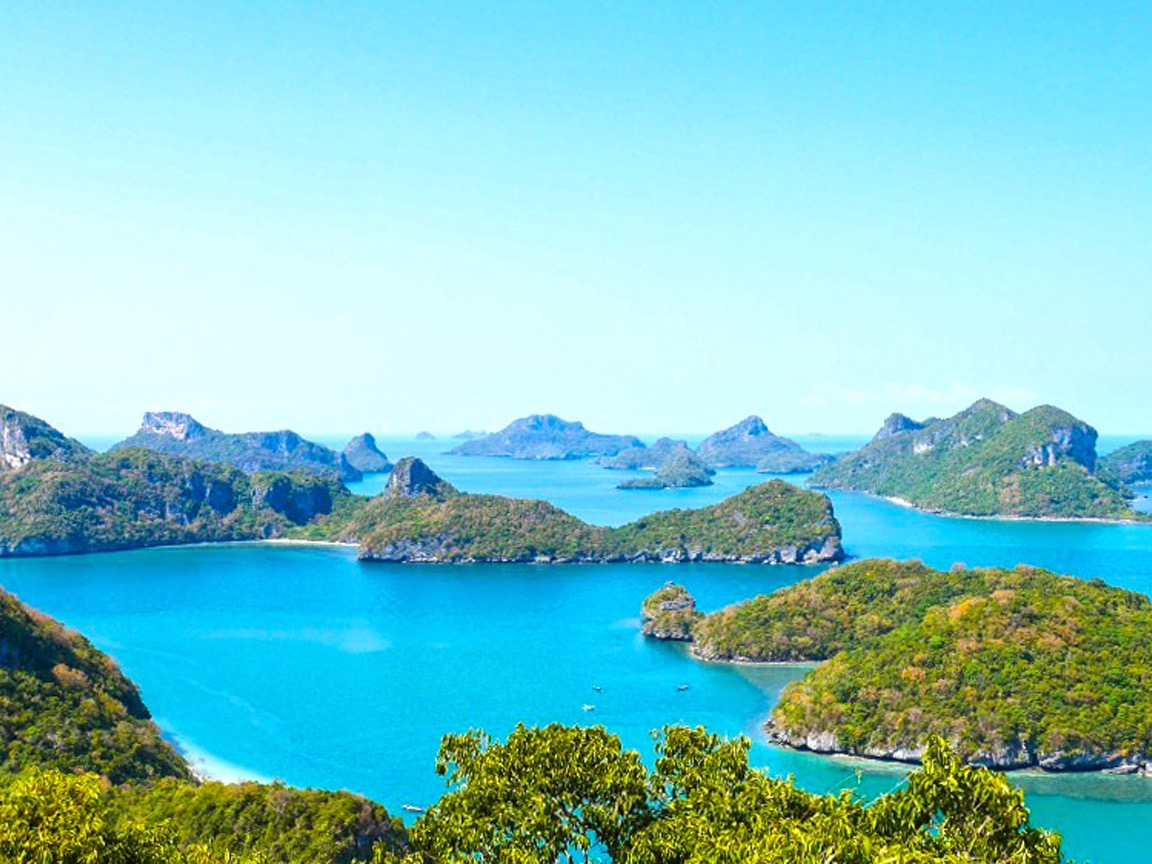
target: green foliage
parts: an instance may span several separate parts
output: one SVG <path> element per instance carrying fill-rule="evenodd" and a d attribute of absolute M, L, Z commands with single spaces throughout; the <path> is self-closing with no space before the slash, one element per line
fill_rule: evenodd
<path fill-rule="evenodd" d="M 846 794 L 826 796 L 799 791 L 790 780 L 776 780 L 748 766 L 748 740 L 725 741 L 698 728 L 668 727 L 658 740 L 655 770 L 646 771 L 637 753 L 622 750 L 618 739 L 602 730 L 551 726 L 541 729 L 517 727 L 505 744 L 494 743 L 482 732 L 445 737 L 437 766 L 453 788 L 418 821 L 412 833 L 415 848 L 437 864 L 484 861 L 548 864 L 557 861 L 611 860 L 623 864 L 802 864 L 890 862 L 1018 862 L 1022 864 L 1056 864 L 1061 860 L 1059 836 L 1031 828 L 1021 793 L 991 771 L 967 767 L 937 739 L 929 744 L 922 769 L 912 774 L 906 787 L 869 805 Z"/>
<path fill-rule="evenodd" d="M 882 438 L 816 472 L 810 480 L 812 487 L 856 490 L 905 500 L 917 507 L 931 511 L 984 516 L 999 515 L 1036 518 L 1073 518 L 1140 519 L 1128 504 L 1132 494 L 1107 472 L 1095 473 L 1095 430 L 1063 411 L 1044 405 L 1018 416 L 991 401 L 983 400 L 950 419 L 931 421 L 921 428 Z"/>
<path fill-rule="evenodd" d="M 840 530 L 827 497 L 777 480 L 764 483 L 707 508 L 663 511 L 616 529 L 589 525 L 546 502 L 453 492 L 445 495 L 378 496 L 343 518 L 317 523 L 315 531 L 328 538 L 360 541 L 365 557 L 389 560 L 484 561 L 674 559 L 679 560 L 786 560 L 789 548 L 794 559 L 803 557 L 803 549 L 828 549 L 825 554 L 838 557 Z"/>
<path fill-rule="evenodd" d="M 772 718 L 783 740 L 802 743 L 811 735 L 835 735 L 835 749 L 866 755 L 887 755 L 899 750 L 915 755 L 933 734 L 947 739 L 966 759 L 1009 767 L 1038 764 L 1053 768 L 1100 768 L 1126 761 L 1139 764 L 1152 749 L 1152 608 L 1144 595 L 1029 568 L 946 573 L 922 572 L 923 586 L 901 592 L 914 604 L 902 621 L 891 614 L 890 600 L 876 601 L 863 583 L 847 593 L 849 610 L 875 607 L 891 628 L 874 634 L 856 629 L 826 647 L 844 649 L 784 692 Z M 793 631 L 803 629 L 806 616 L 821 617 L 819 607 L 800 608 L 786 626 Z"/>
<path fill-rule="evenodd" d="M 921 617 L 928 608 L 961 596 L 986 590 L 993 571 L 958 569 L 945 573 L 935 571 L 919 562 L 867 560 L 834 568 L 816 577 L 710 614 L 693 628 L 695 654 L 710 660 L 745 660 L 767 662 L 796 662 L 825 660 L 844 649 Z"/>
<path fill-rule="evenodd" d="M 139 448 L 128 448 L 67 463 L 50 460 L 31 463 L 18 471 L 0 474 L 0 555 L 63 554 L 195 542 L 254 539 L 280 535 L 317 514 L 339 509 L 351 496 L 337 480 L 306 474 L 261 473 L 250 478 L 235 469 L 155 453 Z"/>
<path fill-rule="evenodd" d="M 271 864 L 263 855 L 218 855 L 204 846 L 179 847 L 164 826 L 144 826 L 135 823 L 117 824 L 110 817 L 108 806 L 111 791 L 94 775 L 77 775 L 34 769 L 0 786 L 0 860 L 14 864 Z"/>
<path fill-rule="evenodd" d="M 219 854 L 239 855 L 256 851 L 274 862 L 342 864 L 370 859 L 376 846 L 382 851 L 404 853 L 408 848 L 403 825 L 391 818 L 382 806 L 350 793 L 295 789 L 279 784 L 260 784 L 252 782 L 233 784 L 210 782 L 198 785 L 168 779 L 155 784 L 118 790 L 112 800 L 116 825 L 163 825 L 182 849 L 199 844 Z"/>
<path fill-rule="evenodd" d="M 89 771 L 104 775 L 116 783 L 156 777 L 189 777 L 188 768 L 171 747 L 162 740 L 134 684 L 123 676 L 114 662 L 77 633 L 23 606 L 12 596 L 0 590 L 0 771 L 12 773 L 29 766 Z"/>

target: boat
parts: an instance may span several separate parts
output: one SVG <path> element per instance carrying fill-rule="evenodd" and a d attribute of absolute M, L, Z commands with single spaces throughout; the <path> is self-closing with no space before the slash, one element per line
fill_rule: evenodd
<path fill-rule="evenodd" d="M 424 808 L 409 803 L 401 804 L 401 809 L 409 812 L 416 813 L 420 813 L 424 812 Z"/>
<path fill-rule="evenodd" d="M 583 704 L 581 708 L 585 711 L 595 711 L 595 705 L 587 704 Z"/>
<path fill-rule="evenodd" d="M 592 685 L 592 689 L 597 692 L 602 692 L 602 688 L 598 685 Z"/>
<path fill-rule="evenodd" d="M 685 691 L 689 689 L 690 689 L 690 685 L 686 684 L 682 684 L 677 687 L 678 692 L 679 691 Z"/>

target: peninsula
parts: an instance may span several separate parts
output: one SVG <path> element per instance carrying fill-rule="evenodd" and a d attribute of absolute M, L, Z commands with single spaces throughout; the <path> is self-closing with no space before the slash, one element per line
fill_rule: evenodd
<path fill-rule="evenodd" d="M 1121 482 L 1133 485 L 1145 485 L 1152 484 L 1152 440 L 1142 440 L 1122 447 L 1099 459 L 1101 469 L 1110 473 Z"/>
<path fill-rule="evenodd" d="M 1097 430 L 1060 409 L 1045 405 L 1020 414 L 984 398 L 951 418 L 916 422 L 899 414 L 891 416 L 869 444 L 817 471 L 809 480 L 812 488 L 860 491 L 901 500 L 925 511 L 962 515 L 1034 518 L 1135 520 L 1143 518 L 1128 505 L 1134 494 L 1107 471 L 1098 471 L 1096 452 Z"/>

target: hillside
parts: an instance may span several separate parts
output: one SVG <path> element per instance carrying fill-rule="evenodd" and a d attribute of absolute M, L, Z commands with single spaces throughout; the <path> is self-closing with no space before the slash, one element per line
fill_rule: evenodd
<path fill-rule="evenodd" d="M 351 439 L 342 452 L 343 459 L 356 470 L 363 474 L 391 472 L 393 465 L 384 453 L 378 449 L 376 439 L 369 433 L 364 433 Z"/>
<path fill-rule="evenodd" d="M 712 485 L 715 472 L 686 447 L 672 449 L 665 457 L 652 477 L 628 479 L 617 484 L 617 488 L 626 489 L 692 488 Z"/>
<path fill-rule="evenodd" d="M 491 456 L 535 460 L 562 460 L 598 456 L 611 456 L 629 448 L 645 446 L 637 437 L 624 435 L 606 435 L 588 431 L 582 423 L 563 420 L 556 415 L 530 415 L 516 420 L 501 431 L 463 442 L 451 450 L 451 454 L 469 456 Z"/>
<path fill-rule="evenodd" d="M 347 515 L 320 522 L 305 534 L 360 543 L 364 560 L 437 562 L 444 561 L 526 562 L 587 561 L 741 561 L 775 563 L 807 563 L 841 558 L 840 528 L 827 497 L 774 480 L 703 509 L 662 511 L 616 529 L 591 526 L 546 502 L 458 492 L 418 460 L 408 458 L 397 465 L 387 491 Z M 399 471 L 408 479 L 394 482 Z"/>
<path fill-rule="evenodd" d="M 986 589 L 930 607 L 920 616 L 878 636 L 857 641 L 784 691 L 772 715 L 775 740 L 806 749 L 909 761 L 919 760 L 928 737 L 942 735 L 969 761 L 1004 768 L 1036 766 L 1051 770 L 1148 770 L 1152 752 L 1152 606 L 1147 597 L 1104 585 L 1027 568 L 982 571 Z"/>
<path fill-rule="evenodd" d="M 15 597 L 0 589 L 0 772 L 14 773 L 32 765 L 69 771 L 87 771 L 107 776 L 115 783 L 161 777 L 191 778 L 183 759 L 161 737 L 135 685 L 123 676 L 114 662 L 77 633 L 21 604 Z"/>
<path fill-rule="evenodd" d="M 301 471 L 319 475 L 332 474 L 344 481 L 362 480 L 362 473 L 350 464 L 345 455 L 303 438 L 291 430 L 265 432 L 227 433 L 205 426 L 187 414 L 172 412 L 147 412 L 137 432 L 113 449 L 141 447 L 160 453 L 234 467 L 249 475 L 263 471 Z"/>
<path fill-rule="evenodd" d="M 79 553 L 196 542 L 257 539 L 284 535 L 290 528 L 352 503 L 350 495 L 334 477 L 266 472 L 248 477 L 236 469 L 159 454 L 140 448 L 125 448 L 68 463 L 51 460 L 30 463 L 18 471 L 0 474 L 0 557 Z"/>
<path fill-rule="evenodd" d="M 890 418 L 877 436 L 862 449 L 818 470 L 809 481 L 813 488 L 852 490 L 900 499 L 924 510 L 965 515 L 1035 518 L 1140 519 L 1129 506 L 1131 492 L 1105 474 L 1097 474 L 1095 429 L 1056 407 L 1042 406 L 1019 415 L 989 400 L 981 400 L 951 418 L 914 423 L 899 415 Z"/>

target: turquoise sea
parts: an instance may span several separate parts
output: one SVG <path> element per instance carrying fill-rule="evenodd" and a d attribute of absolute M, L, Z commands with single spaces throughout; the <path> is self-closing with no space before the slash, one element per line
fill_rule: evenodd
<path fill-rule="evenodd" d="M 706 665 L 689 660 L 680 646 L 643 640 L 638 634 L 640 601 L 670 578 L 686 584 L 706 611 L 814 575 L 814 568 L 707 565 L 451 566 L 359 564 L 352 549 L 342 547 L 236 544 L 34 560 L 0 560 L 0 585 L 82 631 L 136 679 L 157 720 L 203 770 L 224 777 L 280 778 L 294 785 L 345 788 L 369 795 L 397 812 L 403 803 L 427 805 L 444 790 L 432 766 L 441 734 L 480 727 L 502 737 L 517 723 L 599 723 L 620 734 L 627 745 L 651 753 L 651 730 L 668 723 L 703 724 L 726 735 L 745 734 L 754 739 L 753 759 L 776 775 L 794 774 L 800 786 L 821 792 L 850 787 L 870 796 L 899 785 L 903 769 L 792 753 L 766 745 L 759 728 L 781 687 L 804 671 L 795 668 Z M 1033 564 L 1146 592 L 1152 591 L 1152 526 L 985 521 L 927 516 L 866 496 L 837 494 L 832 496 L 851 555 L 920 558 L 934 566 Z M 545 498 L 592 522 L 614 525 L 666 506 L 703 506 L 766 478 L 749 471 L 722 471 L 711 489 L 624 493 L 613 487 L 623 475 L 586 462 L 536 463 L 442 456 L 450 441 L 382 441 L 388 456 L 421 455 L 459 489 Z M 1014 775 L 1026 789 L 1036 824 L 1062 831 L 1067 853 L 1078 861 L 1123 862 L 1143 859 L 1152 843 L 1152 780 L 1138 777 Z M 812 449 L 849 449 L 860 439 L 800 439 Z M 376 476 L 358 485 L 360 493 L 377 491 L 384 480 Z"/>

